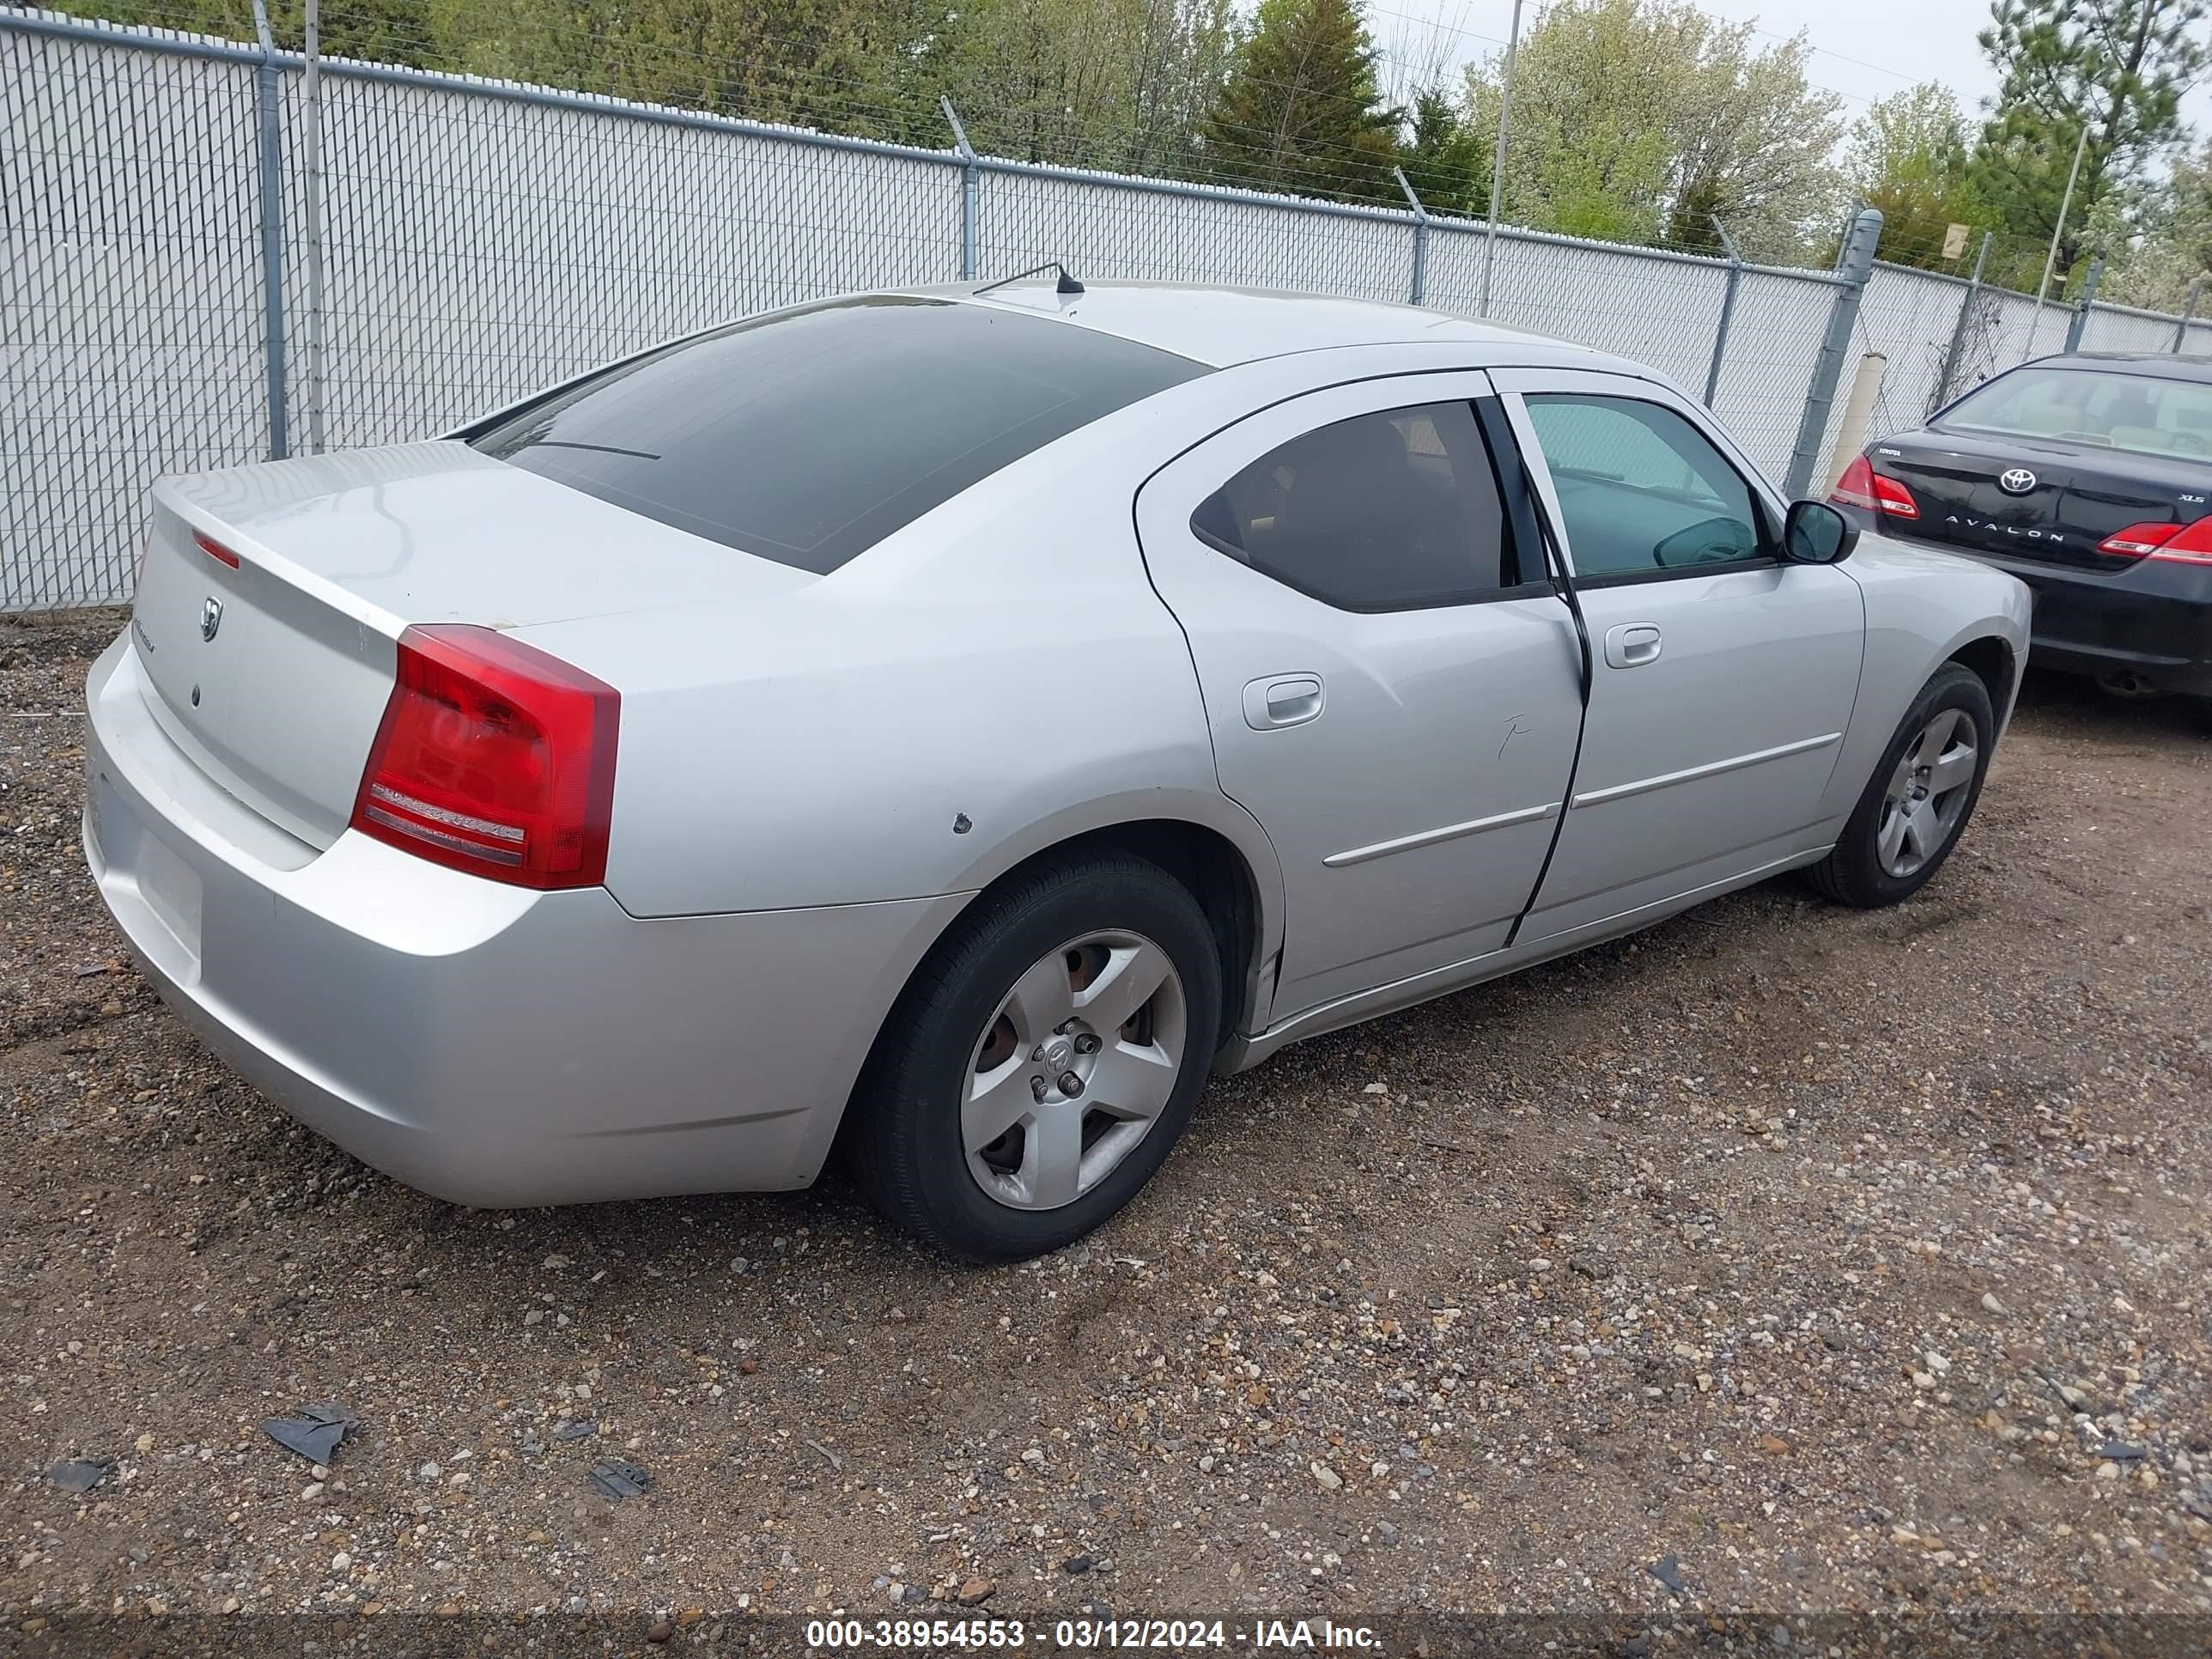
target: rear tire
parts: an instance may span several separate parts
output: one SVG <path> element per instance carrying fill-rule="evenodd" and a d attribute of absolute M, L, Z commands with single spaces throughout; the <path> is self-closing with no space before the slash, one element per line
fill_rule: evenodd
<path fill-rule="evenodd" d="M 869 1060 L 840 1133 L 840 1152 L 856 1183 L 885 1218 L 949 1255 L 973 1261 L 1017 1261 L 1060 1248 L 1090 1232 L 1125 1206 L 1163 1163 L 1184 1129 L 1207 1076 L 1221 1026 L 1222 973 L 1213 933 L 1191 892 L 1160 867 L 1133 855 L 1099 853 L 1045 866 L 980 898 L 952 924 L 902 993 Z"/>
<path fill-rule="evenodd" d="M 1905 715 L 1831 854 L 1807 872 L 1814 888 L 1832 900 L 1860 908 L 1895 904 L 1918 890 L 1945 862 L 1972 817 L 1991 756 L 1996 723 L 1987 688 L 1972 670 L 1948 662 L 1929 681 Z"/>

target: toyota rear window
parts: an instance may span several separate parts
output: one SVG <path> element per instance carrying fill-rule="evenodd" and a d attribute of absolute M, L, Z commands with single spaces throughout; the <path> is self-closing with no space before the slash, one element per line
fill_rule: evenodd
<path fill-rule="evenodd" d="M 824 574 L 1000 468 L 1112 411 L 1207 371 L 1205 365 L 1133 342 L 1043 317 L 928 298 L 873 295 L 772 314 L 696 337 L 596 374 L 462 434 L 478 450 L 654 520 L 750 553 Z"/>
<path fill-rule="evenodd" d="M 2041 437 L 2145 453 L 2212 459 L 2212 385 L 2127 372 L 2032 367 L 2014 369 L 1986 383 L 1937 418 L 1939 425 L 2018 436 Z"/>

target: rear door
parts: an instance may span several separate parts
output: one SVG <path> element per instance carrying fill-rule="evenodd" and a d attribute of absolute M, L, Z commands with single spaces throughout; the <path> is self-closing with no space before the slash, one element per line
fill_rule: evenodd
<path fill-rule="evenodd" d="M 1493 375 L 1507 398 L 1540 490 L 1566 544 L 1593 653 L 1593 680 L 1580 761 L 1557 848 L 1517 944 L 1531 943 L 1595 925 L 1776 863 L 1817 842 L 1820 805 L 1856 695 L 1865 627 L 1858 586 L 1843 569 L 1780 562 L 1778 503 L 1695 408 L 1661 386 L 1627 377 L 1583 372 L 1501 369 Z"/>
<path fill-rule="evenodd" d="M 1185 629 L 1207 708 L 1222 787 L 1261 823 L 1280 857 L 1286 889 L 1285 937 L 1272 1019 L 1498 950 L 1534 891 L 1568 784 L 1581 717 L 1579 661 L 1568 609 L 1544 582 L 1533 535 L 1516 536 L 1501 500 L 1528 501 L 1510 441 L 1496 460 L 1482 431 L 1485 375 L 1459 373 L 1374 380 L 1316 392 L 1256 413 L 1187 452 L 1149 480 L 1137 498 L 1137 524 L 1152 580 Z"/>

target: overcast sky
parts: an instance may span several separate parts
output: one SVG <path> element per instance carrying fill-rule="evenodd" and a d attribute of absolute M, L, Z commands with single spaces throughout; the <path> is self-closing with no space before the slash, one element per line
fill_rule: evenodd
<path fill-rule="evenodd" d="M 1871 101 L 1923 80 L 1936 80 L 1953 88 L 1970 113 L 1996 88 L 1996 77 L 1976 45 L 1975 35 L 1989 19 L 1988 0 L 1700 0 L 1701 9 L 1734 21 L 1748 21 L 1772 35 L 1785 38 L 1803 28 L 1814 49 L 1808 68 L 1811 81 L 1844 96 L 1846 117 L 1856 118 Z M 1500 50 L 1510 30 L 1513 0 L 1370 0 L 1370 22 L 1378 41 L 1401 61 L 1423 65 L 1439 50 L 1455 65 Z M 2185 115 L 2201 131 L 2212 126 L 2212 89 L 2199 86 L 2186 100 Z M 1541 9 L 1542 0 L 1525 0 L 1523 32 Z"/>

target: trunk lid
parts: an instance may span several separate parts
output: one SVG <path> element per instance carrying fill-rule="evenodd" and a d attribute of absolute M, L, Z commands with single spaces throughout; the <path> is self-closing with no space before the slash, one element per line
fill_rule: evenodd
<path fill-rule="evenodd" d="M 2096 570 L 2122 569 L 2135 561 L 2098 552 L 2099 544 L 2118 530 L 2142 522 L 2186 522 L 2204 515 L 2212 489 L 2212 462 L 2143 454 L 2044 438 L 1977 433 L 1938 426 L 1881 441 L 1867 451 L 1875 471 L 1905 484 L 1920 507 L 1917 521 L 1884 517 L 1883 530 L 1970 551 Z M 2033 480 L 2025 489 L 2008 489 L 2000 480 L 2026 473 Z"/>
<path fill-rule="evenodd" d="M 471 623 L 500 629 L 791 591 L 817 578 L 666 526 L 449 441 L 341 453 L 160 481 L 153 491 L 149 539 L 130 628 L 155 718 L 173 741 L 227 791 L 310 845 L 326 848 L 345 827 L 392 684 L 398 635 L 410 623 Z M 234 567 L 207 544 L 237 556 Z"/>

